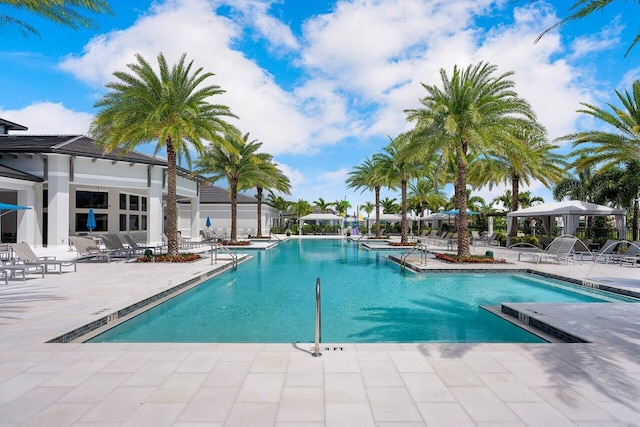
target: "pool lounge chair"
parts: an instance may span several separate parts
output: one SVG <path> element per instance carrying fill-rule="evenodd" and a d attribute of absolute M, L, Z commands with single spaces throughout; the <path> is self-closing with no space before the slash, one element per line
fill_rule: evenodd
<path fill-rule="evenodd" d="M 178 233 L 178 249 L 191 249 L 195 247 L 200 247 L 202 246 L 202 242 L 192 242 L 182 237 L 180 233 Z M 168 247 L 168 237 L 165 232 L 161 234 L 163 241 L 163 247 Z"/>
<path fill-rule="evenodd" d="M 628 244 L 626 251 L 617 255 L 617 257 L 612 257 L 612 262 L 618 263 L 621 265 L 630 265 L 636 267 L 638 263 L 640 255 L 640 241 L 636 241 Z"/>
<path fill-rule="evenodd" d="M 619 245 L 620 241 L 611 239 L 606 241 L 598 251 L 584 252 L 579 252 L 582 261 L 587 257 L 596 261 L 603 261 L 607 263 L 617 255 L 616 249 Z"/>
<path fill-rule="evenodd" d="M 136 254 L 140 255 L 144 255 L 146 250 L 150 250 L 154 253 L 161 250 L 161 246 L 142 245 L 138 244 L 132 236 L 128 234 L 123 234 L 123 236 L 130 249 L 133 251 L 134 257 Z"/>
<path fill-rule="evenodd" d="M 125 247 L 117 234 L 103 234 L 101 237 L 104 245 L 110 253 L 110 256 L 118 256 L 130 258 L 134 254 L 134 249 Z"/>
<path fill-rule="evenodd" d="M 541 262 L 549 260 L 554 260 L 559 263 L 563 261 L 566 265 L 570 261 L 575 264 L 575 258 L 574 247 L 578 238 L 567 236 L 559 236 L 551 242 L 547 248 L 543 251 L 535 252 L 521 252 L 518 256 L 518 261 L 520 261 L 522 256 L 527 256 L 536 262 Z"/>
<path fill-rule="evenodd" d="M 57 260 L 55 256 L 38 257 L 31 248 L 28 243 L 24 242 L 14 243 L 10 245 L 15 255 L 19 262 L 27 266 L 43 266 L 45 272 L 49 272 L 49 267 L 53 267 L 52 271 L 56 271 L 56 266 L 58 274 L 62 274 L 62 267 L 73 267 L 74 271 L 77 271 L 75 260 Z"/>
<path fill-rule="evenodd" d="M 8 285 L 9 278 L 16 277 L 17 273 L 22 273 L 22 280 L 25 281 L 27 273 L 40 273 L 44 279 L 44 266 L 42 265 L 11 264 L 4 264 L 0 261 L 0 273 L 5 282 L 5 285 Z"/>
<path fill-rule="evenodd" d="M 103 251 L 96 243 L 93 239 L 87 237 L 79 236 L 70 236 L 69 238 L 75 248 L 77 252 L 77 256 L 76 260 L 87 259 L 99 259 L 101 258 L 106 259 L 107 262 L 110 262 L 110 256 L 108 251 Z"/>

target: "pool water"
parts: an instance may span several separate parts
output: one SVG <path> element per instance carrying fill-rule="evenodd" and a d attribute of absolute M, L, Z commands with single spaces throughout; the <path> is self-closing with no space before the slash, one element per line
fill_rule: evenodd
<path fill-rule="evenodd" d="M 240 265 L 237 271 L 224 273 L 94 338 L 93 342 L 314 342 L 316 277 L 321 279 L 322 306 L 322 341 L 334 343 L 400 342 L 544 342 L 539 338 L 479 307 L 485 305 L 496 306 L 503 302 L 594 302 L 613 301 L 606 294 L 525 275 L 496 273 L 479 274 L 467 273 L 437 273 L 415 274 L 403 271 L 396 265 L 387 260 L 388 252 L 380 253 L 365 250 L 355 243 L 341 240 L 290 240 L 269 251 L 256 251 L 254 258 Z"/>

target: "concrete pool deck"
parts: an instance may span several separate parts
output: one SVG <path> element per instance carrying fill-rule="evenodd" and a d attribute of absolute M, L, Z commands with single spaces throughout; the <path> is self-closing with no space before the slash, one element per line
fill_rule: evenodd
<path fill-rule="evenodd" d="M 311 344 L 121 344 L 51 344 L 46 341 L 213 269 L 208 259 L 189 264 L 78 263 L 78 272 L 28 276 L 26 281 L 11 279 L 8 286 L 0 285 L 0 426 L 321 426 L 439 426 L 625 426 L 640 425 L 640 305 L 622 303 L 581 305 L 517 304 L 519 309 L 528 310 L 592 342 L 585 344 L 439 344 L 323 344 L 323 357 L 315 358 L 310 355 Z M 633 290 L 639 290 L 640 269 L 615 265 L 597 265 L 584 261 L 574 265 L 542 264 L 535 267 L 545 273 L 580 279 L 600 280 Z M 531 269 L 532 262 L 513 264 L 514 268 Z M 433 261 L 433 269 L 455 267 Z"/>

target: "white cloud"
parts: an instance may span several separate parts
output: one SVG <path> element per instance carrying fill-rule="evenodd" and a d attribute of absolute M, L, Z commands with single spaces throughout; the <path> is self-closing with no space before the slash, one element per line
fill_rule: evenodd
<path fill-rule="evenodd" d="M 0 116 L 8 120 L 28 127 L 28 132 L 20 132 L 16 134 L 86 134 L 89 129 L 89 125 L 93 117 L 91 114 L 72 111 L 65 107 L 61 103 L 43 102 L 36 102 L 20 110 L 7 110 L 0 108 Z"/>
<path fill-rule="evenodd" d="M 620 18 L 618 17 L 609 25 L 605 27 L 598 33 L 576 38 L 571 44 L 571 48 L 573 51 L 570 58 L 575 59 L 583 57 L 594 52 L 606 50 L 613 48 L 620 44 L 621 40 L 620 36 L 625 27 L 620 23 Z"/>

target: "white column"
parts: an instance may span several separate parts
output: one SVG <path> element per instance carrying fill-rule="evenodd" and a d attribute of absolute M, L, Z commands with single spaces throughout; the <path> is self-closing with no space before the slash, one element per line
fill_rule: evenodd
<path fill-rule="evenodd" d="M 17 191 L 17 204 L 19 205 L 32 207 L 29 210 L 17 210 L 17 242 L 26 242 L 32 246 L 36 245 L 35 237 L 37 229 L 37 210 L 35 194 L 33 187 L 23 190 Z"/>
<path fill-rule="evenodd" d="M 148 198 L 148 220 L 147 241 L 154 244 L 162 242 L 163 223 L 164 225 L 162 198 L 163 194 L 162 189 L 162 168 L 153 168 L 151 171 L 152 175 L 151 186 L 149 189 Z"/>
<path fill-rule="evenodd" d="M 198 197 L 190 198 L 190 234 L 191 240 L 200 240 L 200 218 L 199 199 L 199 195 Z"/>
<path fill-rule="evenodd" d="M 48 162 L 48 247 L 55 247 L 68 246 L 69 229 L 71 221 L 70 214 L 69 181 L 69 160 L 67 156 L 48 155 Z"/>
<path fill-rule="evenodd" d="M 494 217 L 490 216 L 488 218 L 488 234 L 489 236 L 493 234 L 493 218 Z"/>

